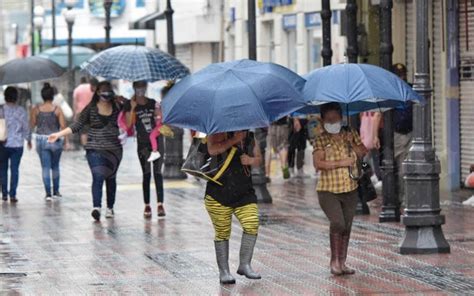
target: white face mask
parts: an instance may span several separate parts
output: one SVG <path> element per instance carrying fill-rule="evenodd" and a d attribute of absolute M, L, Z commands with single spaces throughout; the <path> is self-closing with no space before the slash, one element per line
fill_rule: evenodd
<path fill-rule="evenodd" d="M 136 96 L 140 97 L 144 97 L 146 94 L 147 89 L 145 88 L 135 88 L 135 92 Z"/>
<path fill-rule="evenodd" d="M 340 133 L 342 126 L 342 122 L 332 123 L 334 124 L 325 123 L 324 126 L 325 130 L 329 133 L 332 134 L 336 134 Z"/>

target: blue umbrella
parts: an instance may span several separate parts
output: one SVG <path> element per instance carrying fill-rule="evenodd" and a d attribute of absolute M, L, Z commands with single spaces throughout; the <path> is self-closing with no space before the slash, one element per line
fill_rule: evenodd
<path fill-rule="evenodd" d="M 163 119 L 164 123 L 174 126 L 193 129 L 208 134 L 265 127 L 271 123 L 305 106 L 301 91 L 304 86 L 305 80 L 285 67 L 270 63 L 265 63 L 248 60 L 240 60 L 231 62 L 213 64 L 198 72 L 185 78 L 176 84 L 162 101 Z"/>
<path fill-rule="evenodd" d="M 370 110 L 378 110 L 383 111 L 392 108 L 403 107 L 410 101 L 424 102 L 423 98 L 411 88 L 408 84 L 392 73 L 382 68 L 376 66 L 365 64 L 346 64 L 348 63 L 328 66 L 316 70 L 304 76 L 307 81 L 304 90 L 304 98 L 307 103 L 311 105 L 319 105 L 330 102 L 337 102 L 342 104 L 344 110 L 348 110 L 350 115 Z M 302 112 L 309 111 L 316 113 L 319 108 L 304 108 Z"/>
<path fill-rule="evenodd" d="M 88 61 L 81 65 L 81 68 L 93 76 L 103 77 L 109 80 L 118 79 L 122 79 L 130 81 L 148 81 L 150 82 L 162 80 L 172 80 L 181 78 L 189 74 L 189 69 L 178 60 L 172 56 L 158 49 L 149 48 L 141 46 L 127 45 L 110 48 L 101 52 L 93 57 Z"/>

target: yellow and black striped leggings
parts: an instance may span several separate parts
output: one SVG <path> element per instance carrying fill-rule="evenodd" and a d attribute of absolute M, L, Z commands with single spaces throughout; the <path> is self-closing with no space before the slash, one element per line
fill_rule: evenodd
<path fill-rule="evenodd" d="M 243 229 L 244 233 L 252 235 L 257 235 L 259 225 L 258 208 L 256 203 L 249 204 L 241 207 L 234 208 L 225 206 L 214 200 L 211 196 L 207 195 L 205 198 L 205 207 L 208 212 L 214 227 L 215 233 L 215 241 L 229 240 L 231 235 L 231 231 L 232 215 L 235 214 Z"/>

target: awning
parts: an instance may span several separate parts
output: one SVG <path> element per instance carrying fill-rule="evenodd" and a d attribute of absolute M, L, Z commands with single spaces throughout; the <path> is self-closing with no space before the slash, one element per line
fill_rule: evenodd
<path fill-rule="evenodd" d="M 165 15 L 164 12 L 154 12 L 139 19 L 131 23 L 130 22 L 129 28 L 132 30 L 138 30 L 136 29 L 143 30 L 155 30 L 155 24 L 156 20 L 161 20 L 165 19 Z"/>

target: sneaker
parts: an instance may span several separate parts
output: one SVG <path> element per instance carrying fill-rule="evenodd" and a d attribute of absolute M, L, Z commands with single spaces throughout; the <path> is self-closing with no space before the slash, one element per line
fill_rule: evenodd
<path fill-rule="evenodd" d="M 121 145 L 125 145 L 127 141 L 127 137 L 128 137 L 126 132 L 121 133 L 118 137 L 118 138 L 120 141 Z"/>
<path fill-rule="evenodd" d="M 112 209 L 107 208 L 106 213 L 106 218 L 114 218 L 114 210 Z"/>
<path fill-rule="evenodd" d="M 377 184 L 379 181 L 378 177 L 374 174 L 375 175 L 370 176 L 372 177 L 370 178 L 373 185 Z"/>
<path fill-rule="evenodd" d="M 151 218 L 152 216 L 152 210 L 150 206 L 148 205 L 146 205 L 145 208 L 144 213 L 144 217 L 147 218 Z"/>
<path fill-rule="evenodd" d="M 301 168 L 297 170 L 297 172 L 296 177 L 299 178 L 306 178 L 309 176 L 307 175 L 306 175 L 303 168 Z"/>
<path fill-rule="evenodd" d="M 8 201 L 8 196 L 2 196 L 2 200 L 4 201 Z"/>
<path fill-rule="evenodd" d="M 290 172 L 288 168 L 289 167 L 286 167 L 282 169 L 283 177 L 283 179 L 289 179 L 290 177 Z"/>
<path fill-rule="evenodd" d="M 469 206 L 474 206 L 474 196 L 472 196 L 468 199 L 466 200 L 461 204 Z"/>
<path fill-rule="evenodd" d="M 52 201 L 53 199 L 51 195 L 49 193 L 47 196 L 46 194 L 45 200 L 48 202 Z"/>
<path fill-rule="evenodd" d="M 158 215 L 158 217 L 162 217 L 166 216 L 166 215 L 163 205 L 159 205 L 157 209 Z"/>
<path fill-rule="evenodd" d="M 152 162 L 158 160 L 161 156 L 161 154 L 157 151 L 153 151 L 148 159 L 148 162 Z"/>
<path fill-rule="evenodd" d="M 91 215 L 96 221 L 100 221 L 101 214 L 100 209 L 100 208 L 94 208 L 92 212 L 91 211 Z"/>
<path fill-rule="evenodd" d="M 17 203 L 18 201 L 19 200 L 15 197 L 10 197 L 10 202 L 13 203 Z"/>
<path fill-rule="evenodd" d="M 383 185 L 382 181 L 378 181 L 375 185 L 374 183 L 374 187 L 377 191 L 381 191 L 383 187 Z"/>
<path fill-rule="evenodd" d="M 56 198 L 61 198 L 62 197 L 61 193 L 57 192 L 52 195 Z"/>

